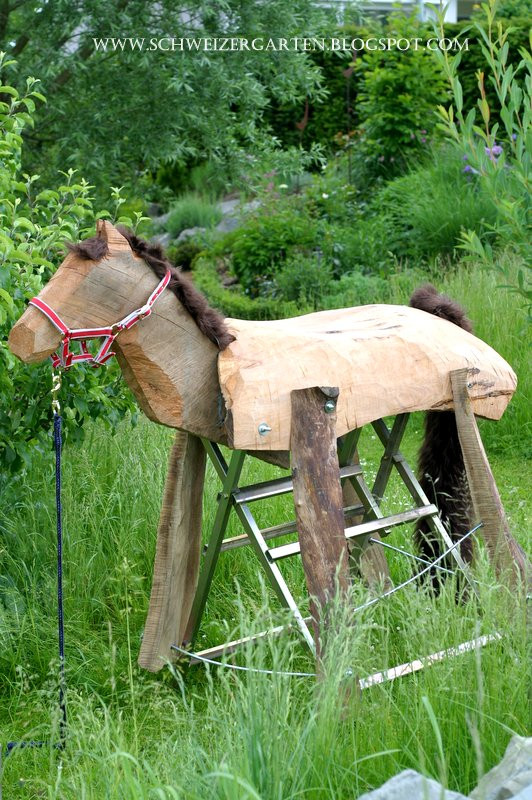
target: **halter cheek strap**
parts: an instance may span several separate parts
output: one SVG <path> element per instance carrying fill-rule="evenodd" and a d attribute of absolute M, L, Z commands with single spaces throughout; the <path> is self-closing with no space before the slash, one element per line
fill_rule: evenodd
<path fill-rule="evenodd" d="M 29 303 L 40 310 L 63 335 L 59 352 L 53 353 L 51 357 L 53 367 L 67 369 L 77 362 L 89 362 L 92 367 L 98 367 L 104 364 L 115 354 L 111 349 L 114 341 L 120 332 L 129 329 L 142 319 L 151 315 L 153 306 L 156 301 L 168 285 L 171 277 L 171 273 L 169 269 L 143 306 L 135 310 L 118 322 L 107 327 L 77 329 L 71 330 L 51 307 L 38 297 L 32 298 Z M 103 342 L 97 354 L 93 356 L 89 351 L 86 342 L 96 338 L 103 338 Z M 73 353 L 70 348 L 70 341 L 79 340 L 82 348 L 80 353 Z"/>

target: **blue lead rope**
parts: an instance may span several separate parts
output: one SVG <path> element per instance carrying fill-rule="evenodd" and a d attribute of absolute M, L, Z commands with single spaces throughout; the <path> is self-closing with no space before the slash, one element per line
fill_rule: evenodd
<path fill-rule="evenodd" d="M 59 708 L 60 712 L 59 729 L 59 740 L 54 746 L 59 749 L 64 749 L 66 744 L 67 722 L 65 665 L 64 650 L 64 622 L 63 599 L 63 544 L 62 521 L 61 483 L 62 418 L 58 412 L 54 410 L 54 438 L 55 460 L 56 510 L 57 536 L 57 599 L 59 666 Z M 6 744 L 6 757 L 14 748 L 34 748 L 43 747 L 48 744 L 43 741 L 13 741 Z"/>
<path fill-rule="evenodd" d="M 59 707 L 60 711 L 59 734 L 59 747 L 63 749 L 66 742 L 67 716 L 66 701 L 66 687 L 64 645 L 64 622 L 63 599 L 63 566 L 62 547 L 63 543 L 62 526 L 61 477 L 62 420 L 60 414 L 54 411 L 54 439 L 56 468 L 55 472 L 56 494 L 57 546 L 57 603 L 58 625 L 59 673 Z"/>

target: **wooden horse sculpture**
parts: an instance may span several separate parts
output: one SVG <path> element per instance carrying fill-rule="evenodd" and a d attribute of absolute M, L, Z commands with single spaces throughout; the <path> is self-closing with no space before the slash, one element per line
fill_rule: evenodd
<path fill-rule="evenodd" d="M 476 458 L 465 458 L 475 504 L 483 451 L 475 439 L 474 414 L 499 419 L 516 387 L 515 375 L 507 363 L 490 347 L 459 326 L 439 317 L 435 293 L 424 300 L 434 304 L 433 315 L 419 308 L 377 305 L 323 312 L 276 322 L 250 322 L 221 318 L 183 275 L 172 269 L 169 285 L 137 325 L 111 328 L 118 337 L 113 344 L 124 377 L 148 418 L 179 430 L 171 455 L 159 529 L 153 586 L 140 663 L 150 669 L 159 669 L 172 656 L 170 644 L 190 640 L 205 601 L 205 593 L 191 616 L 200 562 L 202 497 L 206 446 L 228 445 L 232 449 L 288 468 L 291 449 L 297 517 L 303 561 L 311 594 L 322 595 L 324 586 L 312 579 L 312 563 L 320 563 L 328 575 L 323 579 L 330 589 L 335 573 L 345 585 L 347 557 L 341 490 L 322 488 L 337 469 L 336 438 L 386 417 L 416 410 L 446 411 L 462 405 L 459 430 L 464 456 L 472 447 Z M 170 267 L 159 248 L 99 220 L 96 237 L 76 244 L 38 297 L 71 329 L 109 327 L 143 305 Z M 8 342 L 13 352 L 26 362 L 37 362 L 56 352 L 64 335 L 39 308 L 30 305 L 13 328 Z M 498 563 L 521 559 L 521 554 L 496 510 L 493 552 L 504 553 Z M 319 423 L 331 440 L 323 452 L 317 452 L 319 435 L 310 428 L 317 405 L 328 413 Z M 386 576 L 382 553 L 370 546 L 366 569 Z M 326 507 L 329 513 L 303 542 L 305 514 L 314 513 L 314 523 Z M 273 571 L 274 556 L 261 545 L 263 564 Z M 365 493 L 370 515 L 382 517 L 370 493 Z M 486 491 L 497 505 L 496 491 L 489 472 Z M 342 476 L 356 474 L 361 488 L 360 469 L 344 466 Z M 400 461 L 398 450 L 388 448 L 388 460 Z M 325 481 L 313 490 L 308 481 Z M 319 476 L 321 468 L 334 472 Z M 207 592 L 210 576 L 202 584 Z"/>

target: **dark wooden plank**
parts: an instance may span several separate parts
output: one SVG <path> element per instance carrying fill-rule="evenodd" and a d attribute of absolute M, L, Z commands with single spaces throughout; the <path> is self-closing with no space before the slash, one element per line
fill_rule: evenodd
<path fill-rule="evenodd" d="M 173 643 L 181 643 L 190 612 L 197 583 L 200 557 L 203 485 L 205 470 L 205 451 L 200 439 L 181 430 L 176 436 L 170 455 L 169 465 L 159 523 L 150 603 L 139 658 L 139 666 L 154 672 L 160 670 L 167 661 L 173 660 L 178 656 L 170 649 Z"/>
<path fill-rule="evenodd" d="M 343 501 L 336 445 L 336 404 L 338 388 L 315 387 L 291 391 L 291 445 L 294 501 L 302 560 L 311 602 L 310 610 L 313 619 L 318 660 L 322 652 L 323 644 L 320 640 L 321 624 L 326 624 L 327 608 L 334 596 L 337 586 L 341 593 L 346 591 L 349 584 L 347 543 L 344 534 Z"/>
<path fill-rule="evenodd" d="M 530 579 L 530 565 L 525 553 L 512 536 L 496 484 L 485 451 L 471 405 L 468 389 L 468 370 L 464 368 L 450 372 L 457 427 L 476 518 L 484 523 L 480 532 L 486 544 L 490 560 L 498 577 L 514 586 L 519 579 L 525 582 Z"/>

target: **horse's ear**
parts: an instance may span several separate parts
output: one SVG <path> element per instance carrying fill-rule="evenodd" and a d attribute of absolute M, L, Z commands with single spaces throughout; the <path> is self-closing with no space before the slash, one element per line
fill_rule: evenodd
<path fill-rule="evenodd" d="M 128 241 L 111 223 L 103 219 L 99 219 L 96 226 L 97 230 L 97 234 L 99 238 L 103 238 L 107 243 L 109 252 L 126 251 L 130 251 L 131 249 Z"/>

